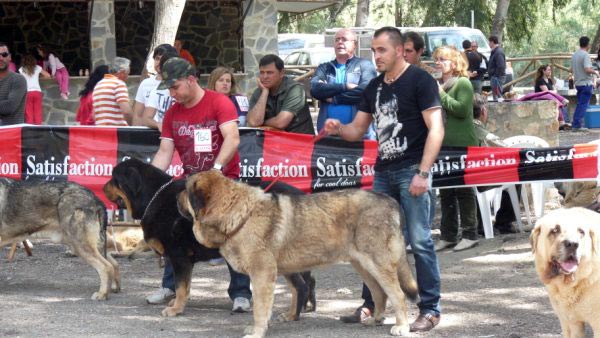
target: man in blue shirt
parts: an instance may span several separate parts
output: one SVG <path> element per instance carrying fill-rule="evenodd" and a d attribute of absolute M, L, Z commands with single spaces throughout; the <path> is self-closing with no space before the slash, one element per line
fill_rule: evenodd
<path fill-rule="evenodd" d="M 355 56 L 355 52 L 357 45 L 357 36 L 352 30 L 343 28 L 336 32 L 334 39 L 334 47 L 336 59 L 319 65 L 311 82 L 311 95 L 320 101 L 320 109 L 317 122 L 318 132 L 322 129 L 326 119 L 331 118 L 339 120 L 343 124 L 351 123 L 357 111 L 357 106 L 360 101 L 362 93 L 367 85 L 377 74 L 372 61 Z M 370 138 L 374 138 L 374 133 L 372 129 L 365 135 Z"/>

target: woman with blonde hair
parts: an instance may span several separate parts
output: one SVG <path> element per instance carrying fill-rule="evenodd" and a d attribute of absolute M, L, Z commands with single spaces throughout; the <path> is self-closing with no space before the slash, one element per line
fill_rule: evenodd
<path fill-rule="evenodd" d="M 468 76 L 468 62 L 465 55 L 452 46 L 444 46 L 435 50 L 433 54 L 436 70 L 439 75 L 439 89 L 441 102 L 445 117 L 445 134 L 442 146 L 458 147 L 479 146 L 479 141 L 476 135 L 473 119 L 473 103 L 474 91 Z M 442 210 L 441 229 L 441 238 L 435 245 L 436 250 L 440 250 L 454 246 L 454 251 L 465 250 L 478 245 L 477 218 L 477 208 L 474 190 L 470 188 L 459 188 L 441 189 L 440 194 Z M 459 233 L 459 218 L 462 231 L 462 237 Z"/>
<path fill-rule="evenodd" d="M 42 100 L 43 96 L 38 77 L 49 78 L 52 76 L 36 63 L 34 56 L 29 54 L 24 57 L 23 66 L 18 70 L 25 78 L 27 82 L 27 90 L 25 112 L 25 123 L 40 125 L 42 124 Z"/>
<path fill-rule="evenodd" d="M 208 81 L 208 89 L 228 96 L 232 101 L 237 109 L 239 120 L 239 127 L 246 127 L 246 117 L 249 106 L 248 98 L 241 94 L 237 93 L 237 86 L 232 69 L 225 67 L 218 67 L 210 73 Z"/>

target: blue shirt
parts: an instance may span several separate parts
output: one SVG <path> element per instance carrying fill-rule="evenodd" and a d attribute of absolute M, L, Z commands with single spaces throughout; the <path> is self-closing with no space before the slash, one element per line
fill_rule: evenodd
<path fill-rule="evenodd" d="M 328 110 L 328 118 L 338 119 L 343 124 L 347 124 L 352 122 L 353 116 L 353 106 L 349 105 L 331 104 Z M 346 64 L 340 64 L 336 62 L 336 75 L 335 82 L 339 84 L 346 84 Z"/>

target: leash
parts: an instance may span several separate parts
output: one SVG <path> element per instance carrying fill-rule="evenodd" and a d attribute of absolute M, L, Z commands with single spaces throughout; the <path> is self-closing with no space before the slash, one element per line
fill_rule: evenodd
<path fill-rule="evenodd" d="M 150 207 L 160 192 L 164 190 L 166 187 L 172 183 L 174 179 L 172 178 L 166 183 L 161 186 L 155 193 L 146 207 L 144 211 L 143 215 L 141 219 L 143 220 L 145 217 Z"/>
<path fill-rule="evenodd" d="M 246 222 L 250 215 L 246 215 L 248 216 L 233 230 L 228 234 L 224 234 L 225 238 L 225 242 L 226 241 L 230 239 L 239 232 L 246 223 Z M 316 136 L 314 136 L 311 142 L 313 144 L 317 142 L 326 136 L 327 136 L 324 131 L 320 131 Z M 281 176 L 277 176 L 264 190 L 264 192 L 268 192 L 272 187 L 272 186 L 280 180 Z M 298 155 L 292 156 L 292 160 L 298 159 Z"/>

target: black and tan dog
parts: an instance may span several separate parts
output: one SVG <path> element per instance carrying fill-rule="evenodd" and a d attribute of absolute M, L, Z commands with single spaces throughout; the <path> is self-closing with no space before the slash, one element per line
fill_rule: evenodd
<path fill-rule="evenodd" d="M 100 278 L 100 289 L 92 295 L 92 299 L 99 300 L 106 300 L 112 285 L 112 291 L 117 293 L 120 289 L 120 277 L 118 263 L 109 255 L 105 258 L 101 255 L 105 242 L 104 230 L 107 223 L 107 217 L 104 205 L 93 192 L 78 184 L 69 182 L 35 181 L 16 181 L 5 178 L 0 178 L 0 247 L 5 245 L 22 241 L 31 236 L 46 236 L 55 242 L 69 245 L 72 251 L 83 259 L 96 270 Z"/>
<path fill-rule="evenodd" d="M 108 199 L 114 202 L 122 208 L 126 208 L 134 219 L 140 219 L 144 234 L 144 238 L 148 245 L 159 254 L 169 258 L 173 266 L 176 289 L 176 297 L 162 312 L 162 316 L 175 316 L 183 312 L 189 297 L 192 270 L 195 262 L 204 261 L 221 256 L 218 249 L 210 249 L 200 244 L 194 236 L 192 229 L 192 222 L 181 215 L 177 208 L 177 195 L 185 189 L 185 180 L 172 180 L 172 177 L 155 167 L 136 159 L 130 159 L 119 164 L 113 169 L 112 178 L 104 185 L 104 191 Z M 315 281 L 304 283 L 305 278 L 311 280 L 310 275 L 304 277 L 297 275 L 293 277 L 304 299 L 315 295 L 308 287 L 313 286 Z M 313 297 L 311 301 L 314 307 L 316 303 Z M 279 185 L 273 189 L 281 189 Z"/>
<path fill-rule="evenodd" d="M 388 196 L 367 191 L 354 189 L 301 196 L 274 195 L 227 178 L 215 171 L 197 173 L 187 179 L 186 192 L 179 195 L 178 202 L 181 212 L 186 212 L 194 218 L 193 232 L 199 242 L 209 247 L 219 247 L 222 254 L 236 270 L 249 275 L 254 289 L 254 324 L 246 337 L 259 338 L 265 335 L 271 314 L 274 297 L 275 276 L 308 270 L 316 266 L 326 265 L 348 260 L 361 275 L 371 291 L 375 304 L 374 316 L 364 324 L 382 323 L 387 298 L 391 301 L 395 311 L 396 322 L 389 333 L 393 335 L 409 334 L 409 327 L 404 291 L 411 298 L 416 298 L 418 289 L 406 257 L 404 238 L 401 229 L 399 205 L 394 199 Z M 292 292 L 292 303 L 289 314 L 294 314 L 297 298 Z"/>

